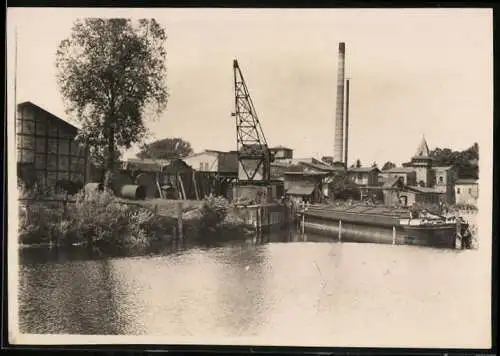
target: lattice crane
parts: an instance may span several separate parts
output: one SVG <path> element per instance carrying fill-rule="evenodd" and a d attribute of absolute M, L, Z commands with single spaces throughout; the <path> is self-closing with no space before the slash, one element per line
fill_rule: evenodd
<path fill-rule="evenodd" d="M 267 185 L 270 180 L 270 165 L 272 161 L 272 156 L 247 87 L 242 73 L 239 67 L 237 60 L 233 60 L 235 98 L 235 111 L 231 114 L 236 118 L 237 140 L 238 170 L 238 184 L 248 184 Z"/>

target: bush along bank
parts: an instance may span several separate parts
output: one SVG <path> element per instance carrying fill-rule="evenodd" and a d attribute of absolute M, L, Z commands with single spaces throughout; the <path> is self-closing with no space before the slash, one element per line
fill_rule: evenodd
<path fill-rule="evenodd" d="M 41 197 L 25 192 L 20 195 L 30 199 L 21 201 L 19 216 L 19 244 L 24 245 L 87 245 L 114 248 L 146 247 L 159 243 L 171 241 L 177 233 L 177 218 L 175 214 L 159 215 L 153 209 L 135 204 L 128 204 L 117 198 L 110 191 L 99 192 L 79 193 L 69 199 L 74 202 L 66 204 L 47 201 L 47 196 Z M 241 220 L 233 216 L 231 206 L 225 198 L 212 196 L 205 199 L 200 207 L 183 214 L 183 236 L 189 239 L 199 240 L 209 235 L 218 235 L 227 232 L 233 233 L 243 231 Z M 176 204 L 175 200 L 165 204 Z"/>

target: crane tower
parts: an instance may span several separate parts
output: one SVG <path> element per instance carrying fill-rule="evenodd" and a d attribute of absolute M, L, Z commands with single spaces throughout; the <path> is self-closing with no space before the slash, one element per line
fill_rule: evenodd
<path fill-rule="evenodd" d="M 268 185 L 270 180 L 270 165 L 272 160 L 272 156 L 266 141 L 264 134 L 242 73 L 239 67 L 237 60 L 233 60 L 235 98 L 235 110 L 232 114 L 236 120 L 236 126 L 238 166 L 238 177 L 237 181 L 239 185 Z"/>

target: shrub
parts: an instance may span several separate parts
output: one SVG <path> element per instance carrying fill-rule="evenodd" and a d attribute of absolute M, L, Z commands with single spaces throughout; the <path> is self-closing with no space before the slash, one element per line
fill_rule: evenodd
<path fill-rule="evenodd" d="M 203 218 L 202 223 L 205 227 L 216 227 L 223 222 L 226 217 L 229 210 L 229 203 L 227 199 L 221 196 L 215 196 L 211 195 L 205 199 L 201 209 L 202 214 Z"/>
<path fill-rule="evenodd" d="M 149 209 L 119 202 L 110 191 L 97 192 L 81 192 L 76 195 L 74 204 L 69 204 L 65 210 L 61 203 L 54 205 L 47 202 L 36 202 L 27 204 L 20 212 L 19 229 L 20 241 L 27 244 L 34 243 L 42 243 L 56 240 L 63 244 L 84 243 L 115 247 L 147 246 L 152 242 L 163 237 L 167 231 L 171 231 L 172 221 L 155 214 Z"/>

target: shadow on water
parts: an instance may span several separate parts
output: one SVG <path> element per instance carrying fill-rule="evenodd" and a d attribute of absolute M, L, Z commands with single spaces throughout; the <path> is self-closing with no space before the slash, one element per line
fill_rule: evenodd
<path fill-rule="evenodd" d="M 50 263 L 63 263 L 73 261 L 100 260 L 104 260 L 112 258 L 127 258 L 145 256 L 161 256 L 182 253 L 187 250 L 195 248 L 205 250 L 227 246 L 248 245 L 259 245 L 269 243 L 316 242 L 333 242 L 333 238 L 306 234 L 302 234 L 293 228 L 276 229 L 272 231 L 247 234 L 231 232 L 219 233 L 213 232 L 204 234 L 200 236 L 192 238 L 188 237 L 181 239 L 159 244 L 145 248 L 139 247 L 133 247 L 125 249 L 109 250 L 103 250 L 98 248 L 85 246 L 54 247 L 50 248 L 44 247 L 31 247 L 19 249 L 19 261 L 21 265 L 41 264 Z"/>

